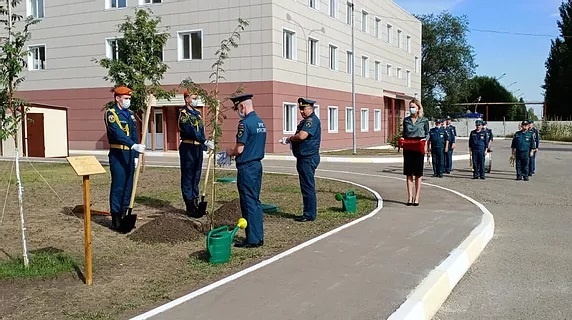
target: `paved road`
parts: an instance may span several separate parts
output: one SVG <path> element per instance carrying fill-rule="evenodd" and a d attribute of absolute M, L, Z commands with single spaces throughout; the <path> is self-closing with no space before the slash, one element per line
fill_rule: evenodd
<path fill-rule="evenodd" d="M 572 213 L 572 171 L 570 167 L 572 160 L 572 145 L 542 144 L 537 159 L 537 172 L 529 182 L 515 181 L 515 170 L 508 165 L 509 141 L 495 141 L 493 170 L 485 182 L 468 180 L 469 172 L 454 172 L 451 178 L 437 180 L 438 184 L 459 190 L 481 202 L 493 213 L 495 220 L 495 235 L 479 258 L 460 282 L 434 319 L 442 320 L 521 319 L 572 319 Z"/>

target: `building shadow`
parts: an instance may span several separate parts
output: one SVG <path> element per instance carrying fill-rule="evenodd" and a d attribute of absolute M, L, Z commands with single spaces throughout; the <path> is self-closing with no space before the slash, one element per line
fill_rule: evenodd
<path fill-rule="evenodd" d="M 91 213 L 91 221 L 99 225 L 107 228 L 111 228 L 112 224 L 110 215 L 104 215 Z M 83 221 L 83 205 L 80 210 L 79 206 L 71 207 L 66 206 L 62 208 L 61 212 L 65 215 L 77 218 Z"/>

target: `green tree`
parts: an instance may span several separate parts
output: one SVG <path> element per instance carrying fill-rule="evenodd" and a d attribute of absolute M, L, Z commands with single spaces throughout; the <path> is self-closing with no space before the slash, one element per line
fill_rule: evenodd
<path fill-rule="evenodd" d="M 425 112 L 428 116 L 436 116 L 435 107 L 440 105 L 443 112 L 448 113 L 455 111 L 452 103 L 459 102 L 466 96 L 465 83 L 474 75 L 476 66 L 474 59 L 473 47 L 469 45 L 466 36 L 468 29 L 468 21 L 466 16 L 455 16 L 445 11 L 437 15 L 432 14 L 416 16 L 422 23 L 422 99 Z"/>
<path fill-rule="evenodd" d="M 147 96 L 152 95 L 158 99 L 170 100 L 175 94 L 175 90 L 164 90 L 160 83 L 169 67 L 162 60 L 163 49 L 169 37 L 168 28 L 162 32 L 158 31 L 161 21 L 161 17 L 155 17 L 150 9 L 135 9 L 134 17 L 126 16 L 125 21 L 119 25 L 118 31 L 124 36 L 117 39 L 116 54 L 113 58 L 93 59 L 97 63 L 108 70 L 108 75 L 103 78 L 117 86 L 124 85 L 132 89 L 132 100 L 130 109 L 135 112 L 147 110 Z M 106 106 L 114 105 L 114 101 L 109 101 Z"/>
<path fill-rule="evenodd" d="M 181 82 L 180 86 L 185 88 L 191 92 L 195 92 L 199 98 L 203 101 L 206 109 L 206 118 L 208 118 L 207 129 L 211 130 L 210 138 L 213 139 L 215 145 L 214 154 L 219 150 L 218 143 L 219 139 L 222 134 L 222 126 L 224 119 L 226 119 L 225 113 L 232 108 L 224 105 L 229 101 L 230 97 L 235 96 L 243 92 L 243 86 L 241 85 L 232 92 L 223 94 L 227 97 L 221 98 L 221 93 L 219 89 L 219 83 L 227 78 L 224 77 L 225 70 L 224 67 L 225 61 L 229 58 L 232 48 L 237 48 L 242 32 L 250 23 L 246 20 L 239 18 L 237 27 L 233 31 L 229 37 L 221 41 L 220 46 L 215 53 L 215 62 L 211 65 L 212 72 L 209 77 L 210 81 L 208 86 L 206 86 L 194 81 L 190 76 Z M 214 220 L 212 214 L 214 208 L 216 192 L 213 178 L 210 185 L 211 191 L 211 211 L 207 215 L 211 229 L 212 229 Z M 210 176 L 214 178 L 216 171 L 215 166 L 212 166 Z"/>
<path fill-rule="evenodd" d="M 542 87 L 545 91 L 545 101 L 547 104 L 547 117 L 554 117 L 570 119 L 572 116 L 572 108 L 570 108 L 569 103 L 572 99 L 572 84 L 570 80 L 572 76 L 572 38 L 570 37 L 572 34 L 572 0 L 563 1 L 559 8 L 560 16 L 560 20 L 556 22 L 560 31 L 560 36 L 552 41 L 549 55 L 545 63 L 546 71 L 544 84 Z"/>
<path fill-rule="evenodd" d="M 496 78 L 487 76 L 475 76 L 468 81 L 465 85 L 466 101 L 471 102 L 478 100 L 482 103 L 491 102 L 520 102 L 516 97 L 499 82 Z M 526 113 L 526 107 L 522 105 L 505 104 L 507 105 L 489 105 L 488 110 L 488 117 L 489 121 L 516 120 L 522 120 Z M 487 109 L 485 105 L 481 105 L 476 107 L 471 107 L 471 111 L 474 111 L 485 114 Z"/>
<path fill-rule="evenodd" d="M 0 7 L 1 22 L 5 25 L 6 34 L 0 38 L 2 49 L 2 53 L 0 57 L 0 117 L 1 122 L 0 139 L 2 141 L 12 138 L 14 142 L 15 150 L 15 159 L 16 175 L 18 183 L 18 190 L 19 210 L 20 216 L 24 264 L 27 268 L 29 264 L 23 206 L 23 189 L 20 175 L 19 162 L 19 143 L 18 134 L 22 121 L 25 117 L 28 107 L 25 101 L 17 98 L 16 93 L 20 84 L 24 82 L 25 78 L 22 74 L 27 66 L 27 60 L 29 53 L 26 43 L 31 37 L 30 27 L 40 21 L 30 16 L 25 19 L 21 16 L 12 12 L 19 4 L 21 0 L 6 0 L 4 6 Z M 16 27 L 16 23 L 20 23 L 21 29 Z"/>

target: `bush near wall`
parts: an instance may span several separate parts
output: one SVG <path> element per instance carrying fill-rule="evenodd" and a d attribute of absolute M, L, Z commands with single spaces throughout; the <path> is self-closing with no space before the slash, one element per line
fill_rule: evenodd
<path fill-rule="evenodd" d="M 572 142 L 572 123 L 560 122 L 554 122 L 546 121 L 542 123 L 540 130 L 540 136 L 542 140 Z"/>

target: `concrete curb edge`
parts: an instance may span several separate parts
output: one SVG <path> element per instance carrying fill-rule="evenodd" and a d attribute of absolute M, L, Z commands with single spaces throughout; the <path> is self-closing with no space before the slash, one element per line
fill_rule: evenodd
<path fill-rule="evenodd" d="M 420 319 L 429 320 L 433 318 L 461 279 L 480 255 L 492 238 L 494 234 L 495 225 L 493 214 L 480 203 L 462 194 L 452 190 L 438 186 L 437 187 L 450 191 L 466 199 L 476 205 L 483 213 L 480 224 L 472 230 L 468 237 L 456 248 L 450 252 L 449 256 L 430 272 L 426 278 L 407 296 L 406 300 L 387 320 L 416 320 Z"/>

